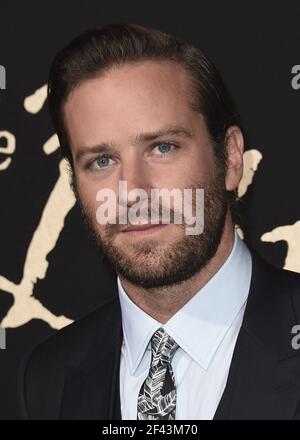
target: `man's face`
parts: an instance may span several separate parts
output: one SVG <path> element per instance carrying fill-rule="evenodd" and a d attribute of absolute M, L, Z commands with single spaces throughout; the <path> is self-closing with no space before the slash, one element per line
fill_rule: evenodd
<path fill-rule="evenodd" d="M 146 288 L 167 286 L 188 279 L 206 265 L 216 252 L 221 239 L 227 211 L 226 193 L 224 172 L 216 162 L 212 146 L 203 116 L 190 108 L 189 95 L 191 91 L 188 76 L 182 67 L 175 63 L 147 61 L 120 66 L 99 77 L 85 81 L 70 94 L 64 106 L 64 115 L 72 149 L 76 195 L 91 233 L 113 264 L 118 274 L 135 284 Z M 96 199 L 97 191 L 106 188 L 113 190 L 118 202 L 122 203 L 119 192 L 119 183 L 126 180 L 128 192 L 137 188 L 145 190 L 149 199 L 149 212 L 148 223 L 150 223 L 150 189 L 179 189 L 204 188 L 204 229 L 202 234 L 188 236 L 185 232 L 185 224 L 174 224 L 174 204 L 171 204 L 171 222 L 143 231 L 125 231 L 126 224 L 99 224 L 95 216 L 100 203 Z M 138 135 L 170 130 L 171 126 L 182 130 L 155 137 Z M 133 201 L 128 201 L 128 208 L 132 205 Z M 101 144 L 101 148 L 90 149 Z"/>

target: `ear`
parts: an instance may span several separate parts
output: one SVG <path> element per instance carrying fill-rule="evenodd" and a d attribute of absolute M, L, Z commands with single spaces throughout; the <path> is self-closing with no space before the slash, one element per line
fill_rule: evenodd
<path fill-rule="evenodd" d="M 228 155 L 227 163 L 226 184 L 226 188 L 228 191 L 232 191 L 238 188 L 238 186 L 243 174 L 243 161 L 244 143 L 244 139 L 241 130 L 238 126 L 232 126 L 228 128 L 226 135 L 227 141 L 227 157 Z"/>

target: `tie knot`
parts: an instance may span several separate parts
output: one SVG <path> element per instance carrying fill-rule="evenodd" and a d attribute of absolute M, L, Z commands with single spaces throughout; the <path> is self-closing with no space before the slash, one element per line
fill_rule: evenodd
<path fill-rule="evenodd" d="M 152 359 L 152 366 L 156 366 L 159 362 L 162 364 L 167 364 L 171 363 L 171 361 L 175 352 L 179 346 L 174 340 L 163 328 L 159 328 L 153 335 L 151 339 Z"/>

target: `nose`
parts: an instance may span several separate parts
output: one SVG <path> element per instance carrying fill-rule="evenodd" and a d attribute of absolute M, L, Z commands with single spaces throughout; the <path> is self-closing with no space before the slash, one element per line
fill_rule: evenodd
<path fill-rule="evenodd" d="M 124 160 L 121 167 L 120 166 L 119 181 L 123 182 L 122 186 L 123 190 L 119 194 L 119 203 L 124 206 L 125 202 L 129 208 L 138 201 L 146 199 L 150 196 L 149 190 L 150 186 L 150 180 L 149 171 L 146 166 L 141 159 L 137 158 L 132 158 L 129 160 Z M 139 195 L 139 198 L 136 196 Z M 139 190 L 143 190 L 142 192 Z"/>

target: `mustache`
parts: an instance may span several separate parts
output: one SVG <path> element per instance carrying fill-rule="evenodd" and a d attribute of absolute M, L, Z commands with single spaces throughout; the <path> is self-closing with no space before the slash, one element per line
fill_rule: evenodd
<path fill-rule="evenodd" d="M 137 215 L 137 222 L 131 222 L 128 214 L 126 217 L 118 215 L 116 218 L 116 223 L 109 223 L 109 220 L 105 226 L 108 231 L 115 232 L 121 232 L 126 229 L 129 225 L 146 224 L 159 224 L 174 223 L 175 216 L 176 212 L 174 209 L 162 206 L 161 205 L 158 209 L 154 209 L 140 210 L 140 215 Z M 136 210 L 139 212 L 139 209 Z M 155 219 L 155 221 L 152 220 Z"/>

